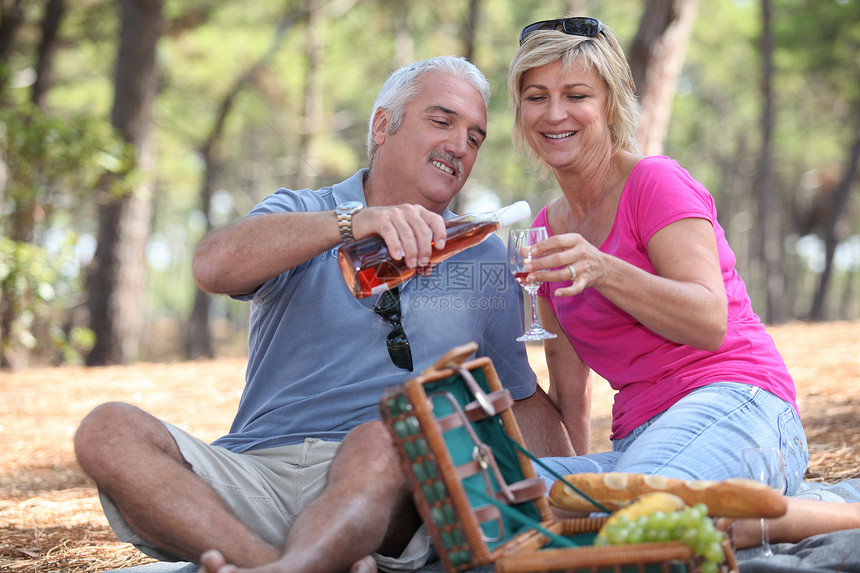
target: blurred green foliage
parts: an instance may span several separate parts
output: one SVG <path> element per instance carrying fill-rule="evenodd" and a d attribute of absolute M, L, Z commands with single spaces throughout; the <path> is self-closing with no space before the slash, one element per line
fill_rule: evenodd
<path fill-rule="evenodd" d="M 93 202 L 98 180 L 106 173 L 127 168 L 125 147 L 104 122 L 92 117 L 60 117 L 23 103 L 14 110 L 0 110 L 0 151 L 4 160 L 5 174 L 4 194 L 0 196 L 0 210 L 11 216 L 3 218 L 0 248 L 0 279 L 2 335 L 2 355 L 8 364 L 23 349 L 35 352 L 38 332 L 51 342 L 50 347 L 38 348 L 42 358 L 78 361 L 79 352 L 90 348 L 92 334 L 79 325 L 64 326 L 70 305 L 74 305 L 81 294 L 81 273 L 75 258 L 75 218 L 87 213 L 83 205 Z"/>
<path fill-rule="evenodd" d="M 182 323 L 189 313 L 195 287 L 189 270 L 193 248 L 210 224 L 223 225 L 242 216 L 264 196 L 281 186 L 294 187 L 300 164 L 307 163 L 316 175 L 314 187 L 338 182 L 366 164 L 365 137 L 371 105 L 387 74 L 403 62 L 444 54 L 462 54 L 468 1 L 403 2 L 399 0 L 328 0 L 319 33 L 324 47 L 319 73 L 322 97 L 318 122 L 307 126 L 304 116 L 308 66 L 306 21 L 298 11 L 276 56 L 239 95 L 227 120 L 220 148 L 222 159 L 210 213 L 201 212 L 200 195 L 204 165 L 200 150 L 221 103 L 235 81 L 270 47 L 281 14 L 306 7 L 300 0 L 246 3 L 223 0 L 173 0 L 164 4 L 167 27 L 158 48 L 159 81 L 156 114 L 155 214 L 149 248 L 148 295 L 142 303 L 151 322 L 164 318 Z M 46 111 L 33 110 L 27 102 L 38 42 L 42 2 L 25 3 L 26 19 L 1 74 L 10 80 L 0 99 L 0 152 L 6 165 L 6 186 L 0 186 L 3 235 L 14 238 L 13 220 L 27 213 L 33 226 L 21 238 L 53 255 L 58 237 L 76 237 L 74 271 L 59 273 L 56 281 L 69 281 L 69 298 L 54 299 L 58 320 L 80 294 L 80 264 L 91 254 L 97 228 L 95 217 L 101 177 L 128 169 L 128 153 L 110 130 L 114 62 L 118 45 L 119 7 L 113 0 L 81 0 L 67 5 Z M 860 96 L 860 0 L 773 0 L 775 55 L 775 176 L 785 236 L 792 314 L 803 317 L 814 283 L 820 220 L 816 218 L 844 164 Z M 758 224 L 754 201 L 761 107 L 760 14 L 757 0 L 701 1 L 676 93 L 665 150 L 711 190 L 756 307 L 762 294 L 749 232 Z M 568 0 L 482 0 L 478 14 L 473 59 L 488 77 L 493 89 L 487 139 L 460 201 L 461 210 L 481 208 L 487 199 L 503 203 L 525 198 L 537 209 L 559 193 L 553 181 L 535 181 L 528 176 L 510 146 L 512 114 L 507 102 L 506 71 L 522 25 L 567 14 Z M 637 31 L 644 0 L 581 0 L 586 12 L 610 24 L 628 49 Z M 844 289 L 832 308 L 833 317 L 860 317 L 851 279 L 860 265 L 849 256 L 834 286 Z M 247 306 L 225 297 L 213 299 L 212 315 L 245 324 Z M 841 234 L 848 249 L 860 231 L 852 206 Z M 297 154 L 304 136 L 311 138 L 305 156 Z"/>
<path fill-rule="evenodd" d="M 12 240 L 4 236 L 0 240 L 0 290 L 4 296 L 3 313 L 9 313 L 11 319 L 6 326 L 8 330 L 2 340 L 3 346 L 0 350 L 13 364 L 15 355 L 22 350 L 35 353 L 39 339 L 52 341 L 50 347 L 40 346 L 38 353 L 40 358 L 50 362 L 81 363 L 81 353 L 88 351 L 94 342 L 93 333 L 87 328 L 66 323 L 67 317 L 66 312 L 80 294 L 74 263 L 73 238 L 66 239 L 57 252 L 49 253 L 47 249 L 25 242 Z"/>

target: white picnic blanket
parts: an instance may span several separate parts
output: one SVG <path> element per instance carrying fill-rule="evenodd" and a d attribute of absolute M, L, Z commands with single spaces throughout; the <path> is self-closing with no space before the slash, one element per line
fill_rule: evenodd
<path fill-rule="evenodd" d="M 795 573 L 860 573 L 860 528 L 814 536 L 795 544 L 782 543 L 773 545 L 774 557 L 760 558 L 758 548 L 741 550 L 736 553 L 741 573 L 774 573 L 778 572 Z M 839 503 L 860 502 L 860 479 L 849 479 L 834 483 L 804 481 L 795 496 Z M 104 573 L 197 573 L 197 567 L 190 563 L 166 563 L 162 562 L 119 570 L 112 570 Z M 422 567 L 417 573 L 445 573 L 439 561 Z M 492 565 L 473 569 L 472 573 L 493 573 Z"/>
<path fill-rule="evenodd" d="M 800 487 L 793 497 L 798 497 L 812 499 L 816 499 L 833 502 L 860 502 L 860 479 L 847 479 L 839 482 L 833 483 L 806 481 L 802 482 Z"/>

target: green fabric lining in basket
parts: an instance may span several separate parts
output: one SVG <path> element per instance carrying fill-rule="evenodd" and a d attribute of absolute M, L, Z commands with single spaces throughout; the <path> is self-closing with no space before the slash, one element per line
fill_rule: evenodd
<path fill-rule="evenodd" d="M 492 416 L 472 423 L 472 427 L 481 442 L 491 447 L 497 464 L 506 483 L 513 483 L 523 480 L 524 476 L 517 454 L 499 416 Z M 434 416 L 438 419 L 453 413 L 456 409 L 448 397 L 452 397 L 461 408 L 475 399 L 458 373 L 447 378 L 425 384 L 425 391 L 434 409 Z M 444 439 L 454 464 L 458 466 L 472 461 L 475 443 L 467 430 L 461 425 L 444 433 Z M 491 550 L 505 543 L 519 533 L 527 529 L 522 523 L 503 514 L 501 518 L 503 531 L 500 532 L 497 520 L 483 522 L 481 526 Z M 540 521 L 540 514 L 533 501 L 511 505 L 531 521 Z M 470 490 L 486 491 L 484 476 L 480 473 L 464 478 L 462 482 L 468 494 Z M 470 372 L 484 392 L 490 392 L 483 370 L 477 369 Z M 500 492 L 499 484 L 492 472 L 488 472 L 492 493 Z M 473 507 L 483 506 L 487 503 L 470 494 L 469 498 Z"/>

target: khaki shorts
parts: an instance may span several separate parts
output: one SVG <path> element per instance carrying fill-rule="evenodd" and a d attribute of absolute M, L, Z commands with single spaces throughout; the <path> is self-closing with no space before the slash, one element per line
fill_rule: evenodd
<path fill-rule="evenodd" d="M 288 533 L 296 516 L 319 495 L 325 485 L 328 469 L 340 444 L 308 437 L 304 443 L 276 448 L 256 450 L 237 454 L 221 447 L 209 445 L 172 425 L 164 423 L 174 438 L 183 456 L 198 476 L 215 490 L 238 519 L 274 547 L 283 547 Z M 422 525 L 399 558 L 373 554 L 381 571 L 412 571 L 424 565 L 434 555 L 426 528 Z M 179 561 L 183 560 L 148 543 L 135 533 L 123 518 L 110 498 L 100 492 L 100 500 L 110 525 L 120 540 L 134 545 L 145 554 L 162 561 Z"/>

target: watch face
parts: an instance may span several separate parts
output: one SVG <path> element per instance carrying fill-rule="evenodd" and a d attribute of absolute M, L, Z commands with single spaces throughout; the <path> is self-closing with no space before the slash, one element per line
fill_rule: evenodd
<path fill-rule="evenodd" d="M 336 209 L 343 211 L 361 208 L 365 206 L 357 201 L 348 201 L 338 205 Z"/>

